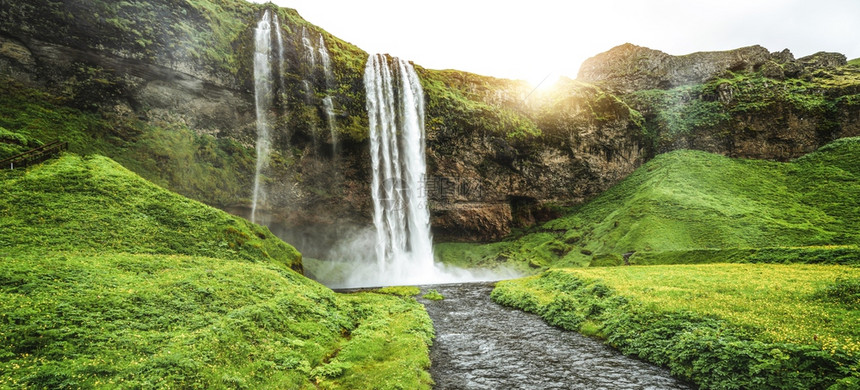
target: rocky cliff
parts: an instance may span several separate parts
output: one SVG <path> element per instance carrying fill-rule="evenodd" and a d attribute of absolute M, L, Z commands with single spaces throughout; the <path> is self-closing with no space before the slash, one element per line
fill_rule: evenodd
<path fill-rule="evenodd" d="M 276 118 L 270 167 L 264 174 L 269 196 L 261 206 L 271 217 L 263 221 L 307 254 L 320 257 L 338 238 L 371 224 L 369 151 L 362 75 L 367 53 L 304 21 L 295 10 L 252 4 L 240 0 L 54 1 L 17 2 L 0 0 L 0 143 L 8 133 L 45 142 L 57 138 L 69 141 L 74 152 L 106 154 L 147 178 L 183 194 L 238 214 L 248 213 L 253 182 L 255 130 L 252 57 L 254 26 L 266 8 L 278 15 L 284 39 L 284 63 L 279 66 L 272 111 Z M 722 52 L 674 56 L 627 43 L 586 61 L 577 80 L 563 79 L 551 91 L 533 94 L 527 84 L 455 71 L 437 71 L 416 67 L 426 92 L 428 177 L 426 189 L 436 240 L 496 240 L 518 228 L 555 216 L 559 207 L 578 204 L 608 188 L 658 153 L 681 148 L 701 149 L 737 157 L 785 160 L 797 157 L 833 139 L 860 133 L 860 69 L 838 54 L 822 53 L 796 60 L 788 51 L 772 53 L 758 46 Z M 328 81 L 319 62 L 308 59 L 323 46 L 330 53 L 333 79 Z M 330 132 L 323 99 L 330 96 L 335 115 L 334 133 Z"/>

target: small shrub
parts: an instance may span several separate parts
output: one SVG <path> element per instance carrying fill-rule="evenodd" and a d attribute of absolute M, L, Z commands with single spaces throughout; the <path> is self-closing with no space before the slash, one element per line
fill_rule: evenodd
<path fill-rule="evenodd" d="M 422 296 L 425 300 L 426 299 L 433 301 L 436 301 L 443 300 L 444 296 L 434 289 L 430 289 L 427 293 Z"/>
<path fill-rule="evenodd" d="M 377 293 L 391 295 L 406 297 L 416 296 L 416 295 L 420 294 L 420 288 L 412 286 L 390 286 L 377 289 L 372 291 Z"/>
<path fill-rule="evenodd" d="M 856 308 L 860 308 L 860 278 L 853 278 L 849 279 L 845 278 L 840 278 L 833 283 L 828 285 L 814 294 L 817 299 L 834 302 L 855 307 Z"/>
<path fill-rule="evenodd" d="M 318 379 L 327 378 L 335 378 L 339 377 L 343 374 L 345 370 L 351 368 L 351 364 L 347 363 L 337 362 L 333 362 L 314 368 L 311 372 L 311 376 Z"/>

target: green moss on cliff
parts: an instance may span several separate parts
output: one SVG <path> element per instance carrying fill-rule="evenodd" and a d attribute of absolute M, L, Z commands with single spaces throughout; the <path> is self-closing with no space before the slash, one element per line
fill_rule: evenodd
<path fill-rule="evenodd" d="M 534 115 L 543 135 L 545 143 L 573 147 L 579 147 L 584 133 L 598 129 L 604 130 L 618 127 L 625 130 L 630 138 L 640 138 L 645 132 L 643 115 L 617 96 L 609 93 L 594 85 L 562 77 L 553 88 L 534 97 L 537 111 Z"/>
<path fill-rule="evenodd" d="M 250 70 L 249 61 L 235 54 L 234 45 L 243 41 L 243 35 L 259 6 L 240 0 L 210 1 L 203 0 L 167 1 L 50 1 L 31 3 L 19 3 L 1 13 L 4 23 L 0 23 L 0 29 L 51 42 L 63 43 L 81 49 L 106 49 L 120 56 L 154 62 L 186 61 L 199 71 L 235 76 L 242 70 Z"/>
<path fill-rule="evenodd" d="M 650 90 L 636 92 L 624 98 L 631 104 L 647 112 L 654 113 L 652 121 L 648 124 L 652 134 L 658 134 L 667 139 L 671 139 L 680 134 L 689 134 L 701 129 L 712 129 L 718 126 L 727 126 L 731 115 L 723 109 L 723 105 L 718 101 L 707 101 L 700 99 L 702 92 L 702 86 L 685 86 L 669 90 Z M 691 94 L 697 97 L 691 99 Z"/>
<path fill-rule="evenodd" d="M 837 115 L 847 102 L 853 102 L 860 76 L 848 66 L 838 70 L 817 72 L 815 77 L 809 76 L 803 79 L 788 79 L 782 80 L 765 77 L 761 72 L 727 72 L 702 84 L 682 86 L 666 90 L 660 89 L 637 91 L 621 97 L 629 104 L 644 115 L 649 134 L 657 150 L 672 150 L 671 146 L 678 138 L 696 134 L 724 138 L 745 130 L 761 131 L 762 124 L 756 122 L 764 118 L 772 118 L 779 126 L 788 127 L 792 125 L 787 122 L 791 116 L 814 123 L 822 137 L 828 137 L 838 130 Z"/>
<path fill-rule="evenodd" d="M 431 133 L 447 132 L 460 133 L 471 133 L 478 132 L 505 137 L 512 140 L 525 140 L 540 136 L 541 132 L 533 121 L 514 104 L 507 105 L 487 103 L 481 93 L 492 89 L 486 83 L 502 80 L 456 71 L 437 71 L 416 67 L 416 71 L 420 76 L 427 100 L 427 131 Z"/>
<path fill-rule="evenodd" d="M 196 133 L 185 124 L 164 122 L 148 123 L 127 115 L 95 112 L 69 107 L 69 98 L 18 85 L 9 80 L 0 84 L 0 125 L 13 135 L 28 140 L 27 149 L 33 143 L 45 143 L 57 140 L 68 142 L 70 151 L 83 154 L 97 153 L 110 156 L 147 179 L 187 196 L 212 204 L 223 206 L 238 203 L 247 198 L 254 165 L 254 151 L 231 139 Z"/>

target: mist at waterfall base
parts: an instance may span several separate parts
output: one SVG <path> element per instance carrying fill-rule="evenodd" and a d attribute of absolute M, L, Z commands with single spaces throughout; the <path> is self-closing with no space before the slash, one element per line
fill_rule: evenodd
<path fill-rule="evenodd" d="M 376 254 L 376 246 L 377 236 L 374 228 L 354 229 L 328 250 L 324 260 L 305 258 L 304 263 L 306 273 L 311 277 L 329 287 L 336 289 L 406 285 L 422 285 L 494 281 L 518 278 L 525 276 L 521 272 L 506 268 L 490 269 L 466 269 L 448 265 L 429 258 L 431 266 L 427 269 L 413 270 L 406 267 L 398 271 L 379 272 Z M 404 263 L 422 259 L 405 259 Z"/>

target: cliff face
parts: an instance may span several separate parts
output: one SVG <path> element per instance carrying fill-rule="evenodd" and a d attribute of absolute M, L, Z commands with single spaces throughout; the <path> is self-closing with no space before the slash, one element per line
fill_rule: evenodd
<path fill-rule="evenodd" d="M 860 71 L 856 66 L 846 66 L 844 54 L 822 52 L 796 60 L 788 50 L 768 54 L 759 47 L 742 48 L 735 51 L 696 54 L 674 58 L 645 48 L 624 45 L 586 61 L 590 71 L 581 72 L 581 77 L 598 79 L 595 83 L 618 93 L 623 100 L 643 115 L 655 151 L 660 153 L 678 149 L 698 149 L 736 157 L 766 159 L 785 161 L 801 156 L 834 139 L 858 134 L 856 124 L 851 118 L 855 117 L 858 109 L 856 101 Z M 612 71 L 634 60 L 645 68 L 662 70 L 657 72 L 625 73 Z M 640 62 L 652 57 L 660 59 L 646 67 Z M 600 61 L 609 61 L 603 71 L 599 66 Z"/>
<path fill-rule="evenodd" d="M 369 146 L 362 76 L 367 53 L 302 20 L 296 11 L 234 0 L 149 0 L 144 2 L 56 1 L 0 2 L 0 129 L 43 141 L 59 138 L 70 141 L 73 152 L 107 154 L 143 176 L 180 193 L 241 215 L 248 212 L 253 181 L 256 138 L 252 65 L 254 26 L 267 7 L 280 18 L 285 62 L 276 69 L 279 79 L 272 98 L 273 152 L 263 179 L 269 195 L 260 207 L 271 216 L 263 221 L 310 256 L 325 256 L 324 250 L 350 230 L 371 225 Z M 415 66 L 425 89 L 428 173 L 426 188 L 436 240 L 495 240 L 518 228 L 555 216 L 559 207 L 577 204 L 607 189 L 658 153 L 681 148 L 700 149 L 738 157 L 788 160 L 836 138 L 860 133 L 860 68 L 846 64 L 844 56 L 827 52 L 796 60 L 789 52 L 771 53 L 758 45 L 731 51 L 674 56 L 627 43 L 586 61 L 577 80 L 563 80 L 550 92 L 534 93 L 527 84 L 454 71 L 434 71 Z M 323 46 L 331 55 L 331 79 L 327 78 L 319 62 L 308 59 Z M 322 102 L 330 96 L 335 120 L 331 128 Z"/>
<path fill-rule="evenodd" d="M 495 240 L 507 235 L 512 227 L 522 227 L 553 217 L 557 206 L 580 202 L 602 191 L 644 161 L 646 145 L 640 142 L 643 130 L 637 116 L 626 104 L 595 87 L 565 79 L 554 93 L 530 95 L 532 88 L 523 83 L 500 80 L 452 71 L 436 72 L 423 70 L 421 74 L 428 97 L 428 121 L 427 158 L 432 180 L 429 194 L 435 236 L 443 240 Z"/>
<path fill-rule="evenodd" d="M 753 46 L 722 52 L 701 52 L 680 56 L 672 56 L 660 51 L 634 45 L 627 43 L 600 54 L 585 61 L 580 68 L 578 79 L 585 82 L 599 83 L 615 93 L 628 93 L 640 90 L 657 89 L 666 89 L 684 85 L 701 83 L 716 75 L 725 71 L 752 71 L 759 68 L 771 58 L 768 50 L 760 46 Z"/>
<path fill-rule="evenodd" d="M 367 130 L 362 74 L 366 53 L 304 21 L 294 10 L 257 5 L 238 0 L 216 1 L 178 1 L 156 0 L 136 2 L 74 1 L 4 2 L 0 10 L 0 76 L 3 80 L 5 114 L 0 126 L 47 141 L 57 138 L 70 140 L 72 151 L 107 154 L 151 180 L 183 194 L 241 215 L 247 213 L 254 178 L 256 137 L 253 74 L 254 28 L 266 7 L 279 17 L 284 39 L 284 63 L 274 70 L 280 80 L 272 97 L 273 160 L 265 174 L 269 196 L 262 208 L 272 214 L 271 219 L 297 225 L 328 223 L 341 216 L 357 224 L 365 223 L 370 204 L 365 195 L 369 174 L 362 168 Z M 16 117 L 37 121 L 25 107 L 15 107 L 19 101 L 36 102 L 40 109 L 60 114 L 34 125 L 15 121 Z M 318 58 L 323 44 L 331 57 L 331 80 L 327 80 L 320 60 L 313 64 L 306 60 L 310 54 Z M 336 132 L 332 135 L 322 102 L 327 95 L 332 99 Z M 99 119 L 66 132 L 62 128 L 82 117 Z M 338 139 L 338 158 L 332 155 L 334 138 Z"/>

